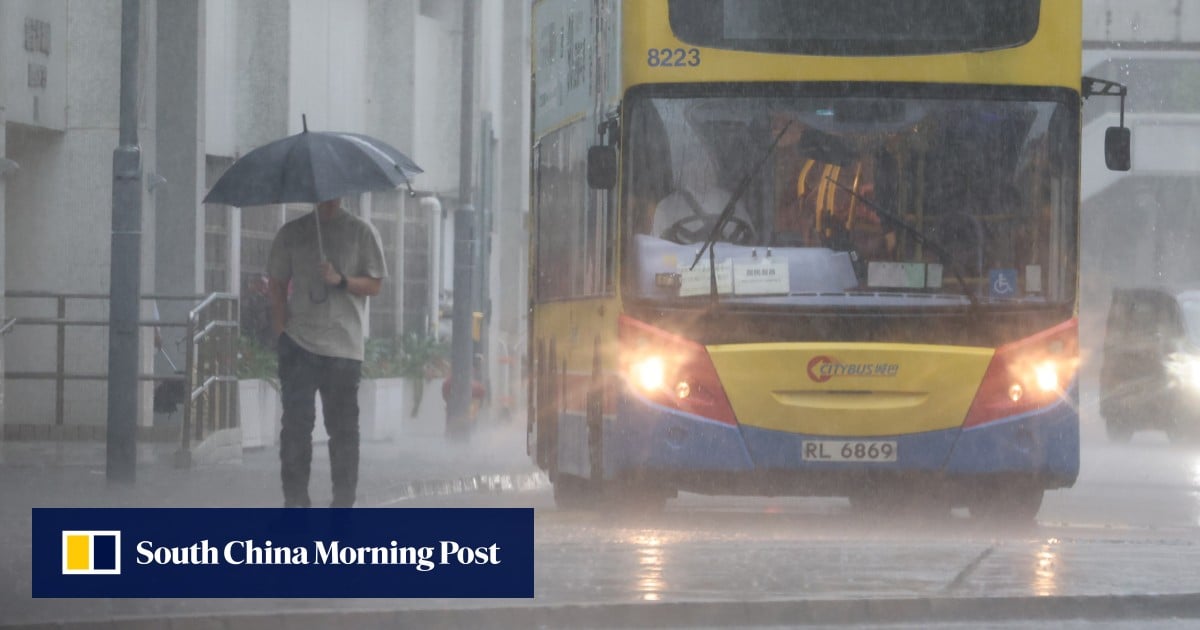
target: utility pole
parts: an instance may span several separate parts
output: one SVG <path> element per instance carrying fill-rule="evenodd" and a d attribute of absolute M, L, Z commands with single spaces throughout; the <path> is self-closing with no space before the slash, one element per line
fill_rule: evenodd
<path fill-rule="evenodd" d="M 474 379 L 473 368 L 474 343 L 472 338 L 473 302 L 472 278 L 474 271 L 476 253 L 474 227 L 474 209 L 472 205 L 473 126 L 474 94 L 475 19 L 476 5 L 474 0 L 462 0 L 462 72 L 461 79 L 459 207 L 455 214 L 455 237 L 450 389 L 447 404 L 446 436 L 451 440 L 464 441 L 470 437 L 472 419 L 470 415 L 472 387 Z"/>
<path fill-rule="evenodd" d="M 491 206 L 494 196 L 493 186 L 494 138 L 491 114 L 482 113 L 480 117 L 478 175 L 479 206 L 475 218 L 475 233 L 476 255 L 472 281 L 473 295 L 473 311 L 482 315 L 473 363 L 479 371 L 478 379 L 489 394 L 484 403 L 490 403 L 491 382 L 490 365 L 490 344 L 489 331 L 492 314 L 492 307 L 490 299 L 490 264 L 492 243 L 493 219 L 496 210 Z"/>
<path fill-rule="evenodd" d="M 138 398 L 140 259 L 142 211 L 141 196 L 142 169 L 137 134 L 137 78 L 140 14 L 140 0 L 122 0 L 120 64 L 120 116 L 119 145 L 113 152 L 112 218 L 107 413 L 106 476 L 109 482 L 133 483 L 136 476 L 136 432 L 138 416 Z"/>

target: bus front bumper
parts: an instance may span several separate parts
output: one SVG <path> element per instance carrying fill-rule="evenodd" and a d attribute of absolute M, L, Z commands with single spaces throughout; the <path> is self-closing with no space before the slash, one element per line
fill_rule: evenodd
<path fill-rule="evenodd" d="M 891 436 L 849 437 L 807 435 L 725 424 L 650 403 L 636 396 L 625 396 L 616 415 L 604 419 L 602 458 L 605 479 L 637 477 L 691 491 L 720 494 L 847 496 L 867 484 L 973 484 L 1011 479 L 1033 480 L 1046 489 L 1072 486 L 1079 470 L 1079 420 L 1073 407 L 1065 402 L 1030 413 L 976 427 Z M 895 443 L 895 461 L 828 461 L 811 457 L 804 458 L 806 444 L 824 442 L 843 446 L 848 442 Z"/>

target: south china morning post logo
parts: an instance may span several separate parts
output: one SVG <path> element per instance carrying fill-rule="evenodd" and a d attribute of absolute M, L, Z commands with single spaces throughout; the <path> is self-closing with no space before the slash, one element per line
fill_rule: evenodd
<path fill-rule="evenodd" d="M 231 567 L 261 565 L 329 565 L 333 566 L 372 565 L 407 566 L 419 572 L 429 572 L 440 566 L 500 565 L 502 561 L 501 546 L 497 543 L 475 547 L 465 546 L 453 540 L 441 540 L 435 545 L 404 545 L 394 539 L 378 545 L 362 545 L 346 544 L 338 540 L 315 540 L 309 545 L 279 545 L 270 540 L 258 541 L 252 539 L 227 541 L 222 544 L 205 539 L 187 546 L 160 546 L 149 540 L 139 541 L 136 546 L 136 564 L 142 566 L 226 565 Z"/>
<path fill-rule="evenodd" d="M 61 570 L 63 575 L 119 575 L 121 571 L 120 544 L 121 540 L 121 531 L 113 531 L 63 530 L 61 534 Z"/>
<path fill-rule="evenodd" d="M 533 598 L 533 509 L 521 508 L 298 510 L 262 508 L 153 509 L 149 508 L 34 508 L 32 573 L 34 597 L 278 597 L 282 598 L 347 597 L 432 597 Z"/>

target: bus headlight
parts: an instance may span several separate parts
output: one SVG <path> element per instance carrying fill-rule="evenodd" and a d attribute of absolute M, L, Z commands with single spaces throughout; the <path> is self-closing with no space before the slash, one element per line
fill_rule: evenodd
<path fill-rule="evenodd" d="M 1070 385 L 1078 372 L 1078 320 L 1072 319 L 1055 326 L 997 348 L 987 369 L 963 424 L 963 428 L 975 427 L 997 420 L 1013 417 L 1055 404 L 1067 398 Z"/>
<path fill-rule="evenodd" d="M 1059 369 L 1054 361 L 1045 361 L 1034 368 L 1036 384 L 1044 392 L 1054 392 L 1059 391 L 1060 387 L 1059 374 Z"/>
<path fill-rule="evenodd" d="M 630 392 L 655 404 L 736 427 L 736 418 L 719 376 L 705 346 L 684 337 L 623 315 L 619 320 L 618 335 L 619 347 L 618 363 L 620 373 Z"/>
<path fill-rule="evenodd" d="M 638 361 L 631 366 L 633 381 L 639 387 L 647 392 L 655 392 L 661 390 L 665 382 L 665 363 L 661 357 L 655 356 L 649 356 Z"/>

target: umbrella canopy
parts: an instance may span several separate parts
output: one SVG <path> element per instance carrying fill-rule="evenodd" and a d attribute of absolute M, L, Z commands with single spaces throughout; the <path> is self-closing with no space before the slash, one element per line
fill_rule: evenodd
<path fill-rule="evenodd" d="M 237 160 L 225 171 L 202 201 L 241 207 L 285 203 L 317 203 L 366 192 L 390 190 L 406 184 L 411 192 L 410 177 L 423 172 L 411 159 L 389 144 L 366 135 L 340 132 L 309 132 L 306 119 L 302 116 L 303 132 L 258 147 Z M 316 219 L 316 243 L 321 261 L 326 259 L 321 233 L 321 221 Z M 309 296 L 316 302 L 323 302 L 326 297 Z"/>
<path fill-rule="evenodd" d="M 219 179 L 204 199 L 204 203 L 217 203 L 240 207 L 284 203 L 314 203 L 365 192 L 389 190 L 408 184 L 411 177 L 423 171 L 411 159 L 389 144 L 366 135 L 338 132 L 309 132 L 305 123 L 305 131 L 256 148 L 234 162 Z"/>

